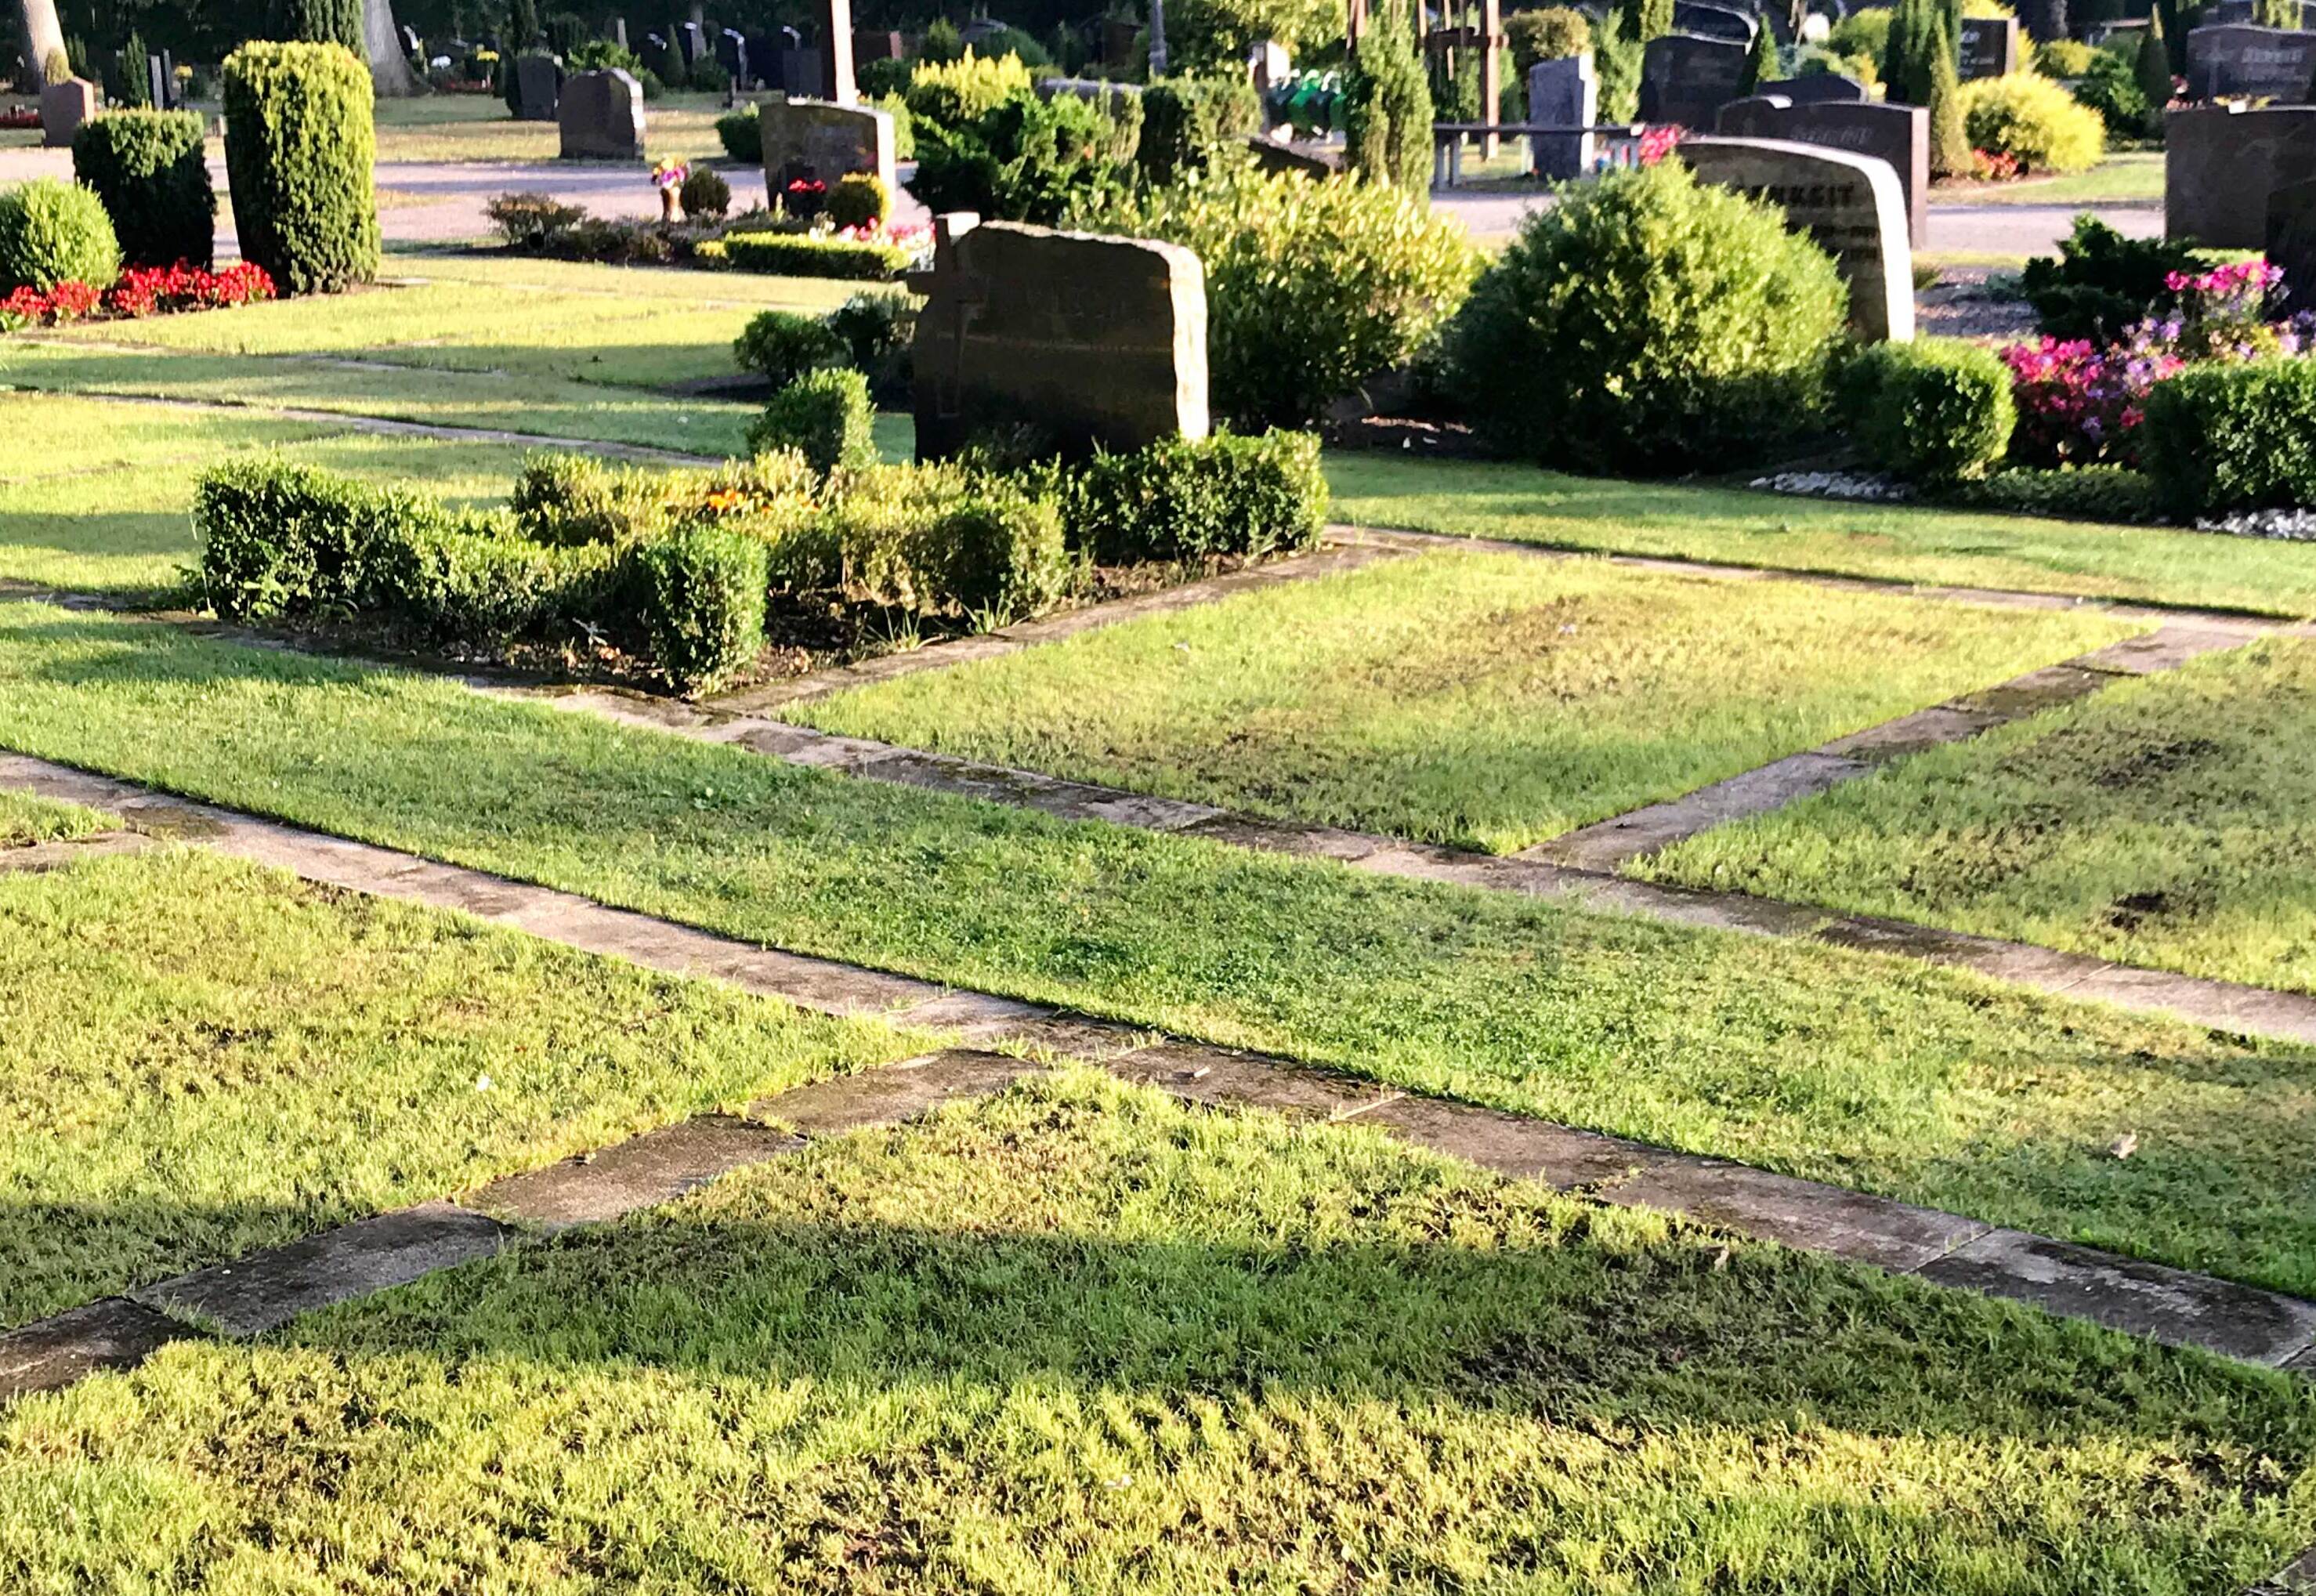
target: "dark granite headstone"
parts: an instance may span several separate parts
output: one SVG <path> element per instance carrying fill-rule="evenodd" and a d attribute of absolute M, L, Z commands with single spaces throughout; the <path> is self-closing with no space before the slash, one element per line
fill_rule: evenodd
<path fill-rule="evenodd" d="M 905 59 L 907 54 L 903 36 L 897 31 L 869 32 L 856 31 L 854 37 L 854 50 L 856 64 L 866 61 Z"/>
<path fill-rule="evenodd" d="M 1758 23 L 1748 12 L 1706 0 L 1675 0 L 1673 23 L 1675 31 L 1750 44 Z"/>
<path fill-rule="evenodd" d="M 1790 225 L 1806 232 L 1834 256 L 1849 285 L 1851 327 L 1865 341 L 1910 341 L 1913 335 L 1914 287 L 1903 201 L 1895 174 L 1886 161 L 1845 150 L 1789 141 L 1717 138 L 1685 139 L 1675 151 L 1704 181 L 1733 188 L 1781 206 Z"/>
<path fill-rule="evenodd" d="M 2312 74 L 2316 76 L 2316 32 L 2240 24 L 2193 28 L 2187 35 L 2187 94 L 2193 100 L 2264 97 L 2287 103 L 2304 103 L 2309 98 Z"/>
<path fill-rule="evenodd" d="M 1598 120 L 1598 82 L 1590 50 L 1572 57 L 1537 61 L 1529 69 L 1527 86 L 1528 121 L 1537 125 L 1589 129 Z M 1558 181 L 1582 177 L 1591 171 L 1595 157 L 1595 135 L 1589 131 L 1530 135 L 1532 164 L 1537 175 Z"/>
<path fill-rule="evenodd" d="M 527 120 L 556 120 L 563 73 L 552 56 L 534 52 L 518 56 L 515 65 L 517 76 L 517 118 Z"/>
<path fill-rule="evenodd" d="M 1838 73 L 1814 73 L 1799 77 L 1760 84 L 1756 93 L 1764 97 L 1781 97 L 1795 104 L 1826 103 L 1867 103 L 1872 97 L 1865 84 Z"/>
<path fill-rule="evenodd" d="M 1204 270 L 1196 254 L 1179 245 L 1053 231 L 1006 223 L 982 224 L 969 212 L 937 218 L 935 269 L 910 281 L 927 295 L 913 341 L 916 433 L 920 459 L 949 458 L 989 427 L 1029 422 L 1073 450 L 1138 449 L 1171 436 L 1204 437 L 1209 430 Z"/>
<path fill-rule="evenodd" d="M 1716 121 L 1716 132 L 1729 137 L 1782 139 L 1849 150 L 1887 161 L 1897 176 L 1903 200 L 1910 242 L 1919 245 L 1927 239 L 1927 200 L 1929 190 L 1928 111 L 1920 107 L 1843 102 L 1781 105 L 1767 96 L 1736 101 L 1723 108 Z"/>
<path fill-rule="evenodd" d="M 2165 236 L 2217 248 L 2261 248 L 2266 243 L 2269 197 L 2277 188 L 2316 178 L 2316 105 L 2245 110 L 2214 107 L 2169 111 L 2165 120 Z"/>
<path fill-rule="evenodd" d="M 99 92 L 94 83 L 74 77 L 62 83 L 44 85 L 40 92 L 40 111 L 43 135 L 42 143 L 45 147 L 69 147 L 80 124 L 98 112 Z"/>
<path fill-rule="evenodd" d="M 1699 129 L 1711 127 L 1720 107 L 1739 97 L 1750 50 L 1739 42 L 1675 32 L 1650 40 L 1645 47 L 1638 111 L 1643 122 L 1677 125 Z"/>
<path fill-rule="evenodd" d="M 726 29 L 719 31 L 716 45 L 718 62 L 731 79 L 735 87 L 744 89 L 751 84 L 749 54 L 744 36 L 735 31 Z"/>
<path fill-rule="evenodd" d="M 686 22 L 679 26 L 676 36 L 686 69 L 695 67 L 709 55 L 709 48 L 703 27 L 699 22 Z"/>
<path fill-rule="evenodd" d="M 1964 17 L 1962 22 L 1958 52 L 1958 73 L 1963 81 L 2012 75 L 2020 68 L 2020 28 L 2016 17 Z"/>
<path fill-rule="evenodd" d="M 624 70 L 613 69 L 579 73 L 563 84 L 557 114 L 560 156 L 566 159 L 641 160 L 644 156 L 646 124 L 643 94 L 637 79 Z"/>
<path fill-rule="evenodd" d="M 2283 272 L 2281 289 L 2285 312 L 2316 311 L 2316 177 L 2279 185 L 2269 193 L 2264 254 L 2268 262 Z"/>

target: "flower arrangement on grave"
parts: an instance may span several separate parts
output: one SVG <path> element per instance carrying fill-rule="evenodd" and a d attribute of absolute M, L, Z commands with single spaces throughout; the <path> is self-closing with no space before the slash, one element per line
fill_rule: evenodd
<path fill-rule="evenodd" d="M 689 165 L 681 161 L 664 160 L 654 165 L 650 180 L 660 194 L 663 221 L 671 224 L 683 220 L 681 190 L 690 174 Z"/>
<path fill-rule="evenodd" d="M 1688 129 L 1677 124 L 1650 126 L 1643 134 L 1638 145 L 1637 162 L 1642 166 L 1652 166 L 1664 160 L 1688 134 Z"/>
<path fill-rule="evenodd" d="M 2023 165 L 2017 156 L 2008 152 L 1973 148 L 1971 155 L 1971 176 L 1974 182 L 2008 182 L 2016 180 L 2024 174 Z"/>
<path fill-rule="evenodd" d="M 13 331 L 26 326 L 58 325 L 94 317 L 126 319 L 160 314 L 229 307 L 272 299 L 277 290 L 263 268 L 243 263 L 216 272 L 181 262 L 173 266 L 129 268 L 108 289 L 102 290 L 85 282 L 66 281 L 43 292 L 23 286 L 0 300 L 0 331 Z"/>
<path fill-rule="evenodd" d="M 824 181 L 809 178 L 798 178 L 789 182 L 782 191 L 782 203 L 787 215 L 798 219 L 809 220 L 818 217 L 826 207 L 827 185 Z"/>

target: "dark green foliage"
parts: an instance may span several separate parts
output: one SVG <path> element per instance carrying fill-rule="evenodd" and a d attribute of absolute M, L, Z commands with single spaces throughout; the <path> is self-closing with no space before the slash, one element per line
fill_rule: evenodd
<path fill-rule="evenodd" d="M 910 296 L 895 291 L 866 291 L 855 294 L 828 317 L 826 327 L 844 343 L 847 363 L 868 377 L 873 397 L 881 403 L 900 403 L 909 395 L 913 365 L 913 342 L 916 314 Z"/>
<path fill-rule="evenodd" d="M 1946 497 L 1968 506 L 2013 513 L 2044 515 L 2069 520 L 2130 524 L 2158 520 L 2151 482 L 2143 472 L 2118 466 L 2094 465 L 2062 468 L 2010 468 L 1991 472 L 1984 479 L 1954 484 Z"/>
<path fill-rule="evenodd" d="M 535 451 L 525 458 L 511 497 L 510 508 L 522 536 L 543 544 L 567 546 L 592 543 L 623 543 L 665 531 L 669 516 L 659 478 L 643 470 L 610 465 L 596 456 Z"/>
<path fill-rule="evenodd" d="M 959 31 L 944 15 L 929 24 L 922 37 L 919 52 L 921 60 L 936 63 L 954 62 L 963 56 L 965 49 Z"/>
<path fill-rule="evenodd" d="M 503 517 L 428 515 L 414 519 L 381 560 L 383 586 L 375 602 L 436 645 L 498 650 L 522 640 L 554 640 L 578 632 L 581 622 L 613 619 L 621 581 L 612 549 L 602 546 L 547 547 L 510 534 Z"/>
<path fill-rule="evenodd" d="M 543 19 L 542 32 L 548 47 L 552 52 L 567 59 L 589 40 L 586 20 L 572 11 L 548 13 Z"/>
<path fill-rule="evenodd" d="M 2151 119 L 2150 104 L 2132 64 L 2112 51 L 2094 50 L 2083 72 L 2077 76 L 2071 92 L 2076 101 L 2098 113 L 2110 137 L 2139 138 L 2151 123 L 2160 127 L 2160 112 Z"/>
<path fill-rule="evenodd" d="M 109 287 L 120 274 L 120 249 L 102 202 L 90 188 L 49 178 L 40 178 L 0 192 L 0 296 L 24 286 L 44 292 L 63 281 L 83 282 L 98 289 Z"/>
<path fill-rule="evenodd" d="M 147 107 L 151 104 L 151 92 L 147 75 L 148 51 L 141 36 L 133 30 L 125 40 L 116 58 L 119 70 L 108 74 L 106 87 L 107 103 L 115 109 L 132 109 Z"/>
<path fill-rule="evenodd" d="M 1643 45 L 1624 34 L 1613 12 L 1595 26 L 1593 45 L 1599 88 L 1599 114 L 1604 122 L 1630 122 L 1637 117 L 1639 86 L 1643 63 Z"/>
<path fill-rule="evenodd" d="M 498 195 L 485 204 L 486 214 L 511 246 L 545 249 L 570 232 L 588 218 L 583 206 L 563 202 L 542 193 L 513 192 Z"/>
<path fill-rule="evenodd" d="M 680 205 L 687 216 L 722 218 L 730 210 L 732 193 L 729 184 L 722 175 L 704 165 L 690 169 L 679 190 Z"/>
<path fill-rule="evenodd" d="M 1048 102 L 1027 88 L 1014 91 L 990 109 L 964 121 L 944 123 L 920 119 L 916 129 L 918 167 L 909 189 L 931 211 L 975 211 L 985 218 L 1055 225 L 1072 206 L 1124 187 L 1126 166 L 1118 123 L 1107 111 L 1075 94 L 1057 94 Z"/>
<path fill-rule="evenodd" d="M 1225 557 L 1258 557 L 1314 547 L 1324 525 L 1329 494 L 1315 433 L 1275 430 L 1256 437 L 1218 432 L 1202 441 L 1173 438 L 1130 453 L 1097 455 L 1072 486 L 1069 511 L 1071 540 L 1101 564 L 1204 563 Z"/>
<path fill-rule="evenodd" d="M 697 691 L 726 679 L 752 664 L 764 646 L 768 556 L 763 543 L 745 534 L 712 526 L 697 526 L 637 546 L 628 558 L 637 619 L 658 670 L 679 691 Z"/>
<path fill-rule="evenodd" d="M 714 127 L 727 156 L 740 162 L 761 165 L 764 156 L 760 111 L 756 105 L 752 103 L 718 116 Z"/>
<path fill-rule="evenodd" d="M 225 63 L 223 84 L 229 188 L 243 257 L 263 267 L 284 295 L 336 291 L 376 277 L 381 249 L 372 178 L 375 150 L 370 72 L 363 61 L 340 45 L 260 42 L 246 44 Z"/>
<path fill-rule="evenodd" d="M 1503 30 L 1510 41 L 1516 77 L 1523 79 L 1528 67 L 1540 61 L 1569 58 L 1593 48 L 1591 24 L 1582 13 L 1564 6 L 1549 6 L 1518 12 L 1503 18 Z"/>
<path fill-rule="evenodd" d="M 514 55 L 538 45 L 542 36 L 539 13 L 535 0 L 510 0 L 506 9 L 505 34 L 501 49 L 502 62 L 510 67 Z"/>
<path fill-rule="evenodd" d="M 564 53 L 566 68 L 573 74 L 599 70 L 623 70 L 639 77 L 646 69 L 641 59 L 634 51 L 609 40 L 588 39 Z M 747 109 L 753 113 L 753 105 Z"/>
<path fill-rule="evenodd" d="M 907 253 L 895 245 L 797 234 L 739 233 L 726 235 L 721 241 L 722 256 L 735 269 L 770 274 L 875 281 L 891 279 L 907 263 Z"/>
<path fill-rule="evenodd" d="M 1141 99 L 1143 120 L 1136 158 L 1144 176 L 1153 183 L 1166 183 L 1185 171 L 1204 169 L 1216 152 L 1259 129 L 1262 109 L 1251 82 L 1243 74 L 1211 78 L 1173 77 L 1148 85 Z"/>
<path fill-rule="evenodd" d="M 1675 7 L 1672 0 L 1619 0 L 1615 14 L 1616 25 L 1626 37 L 1643 44 L 1673 31 Z"/>
<path fill-rule="evenodd" d="M 98 195 L 112 221 L 124 259 L 129 263 L 166 266 L 182 261 L 206 268 L 213 259 L 215 196 L 203 150 L 203 118 L 196 111 L 127 111 L 110 112 L 85 120 L 74 135 L 73 152 L 76 177 Z"/>
<path fill-rule="evenodd" d="M 1433 108 L 1429 81 L 1398 7 L 1387 4 L 1378 8 L 1345 78 L 1343 88 L 1347 166 L 1375 183 L 1390 185 L 1421 200 L 1428 200 L 1433 163 Z"/>
<path fill-rule="evenodd" d="M 925 536 L 914 541 L 914 576 L 924 593 L 993 626 L 1050 609 L 1068 593 L 1076 575 L 1065 541 L 1062 517 L 1054 503 L 996 481 L 983 481 L 931 523 Z"/>
<path fill-rule="evenodd" d="M 2199 364 L 2158 383 L 2149 396 L 2140 451 L 2161 508 L 2181 521 L 2253 508 L 2316 507 L 2316 361 L 2274 359 L 2261 361 Z"/>
<path fill-rule="evenodd" d="M 1005 26 L 981 37 L 974 47 L 977 55 L 992 58 L 1014 57 L 1032 69 L 1052 67 L 1052 56 L 1034 36 L 1018 28 Z"/>
<path fill-rule="evenodd" d="M 275 0 L 273 27 L 275 39 L 289 41 L 340 44 L 359 56 L 367 54 L 362 31 L 361 0 Z"/>
<path fill-rule="evenodd" d="M 1943 483 L 1982 476 L 2005 454 L 2017 418 L 2009 369 L 1990 350 L 1957 340 L 1928 339 L 1908 343 L 1878 343 L 1863 349 L 1849 361 L 1841 384 L 1841 413 L 1862 455 L 1871 465 L 1913 482 Z"/>
<path fill-rule="evenodd" d="M 829 189 L 826 210 L 831 222 L 837 229 L 880 227 L 889 218 L 891 200 L 883 180 L 872 173 L 860 172 L 844 174 Z"/>
<path fill-rule="evenodd" d="M 2150 23 L 2141 40 L 2134 65 L 2135 84 L 2147 103 L 2144 129 L 2151 136 L 2160 137 L 2164 110 L 2173 96 L 2174 84 L 2169 44 L 2165 36 L 2161 12 L 2160 7 L 2151 13 Z M 2298 0 L 2294 0 L 2294 26 L 2298 16 Z"/>
<path fill-rule="evenodd" d="M 1520 234 L 1479 281 L 1452 332 L 1451 357 L 1461 391 L 1488 396 L 1474 420 L 1504 449 L 1548 464 L 1646 476 L 1752 465 L 1820 418 L 1830 361 L 1843 331 L 1847 291 L 1831 257 L 1806 238 L 1787 230 L 1775 208 L 1697 181 L 1677 160 L 1608 175 L 1528 219 Z"/>
<path fill-rule="evenodd" d="M 1777 51 L 1772 31 L 1765 21 L 1755 31 L 1751 50 L 1748 57 L 1739 85 L 1741 94 L 1752 94 L 1762 82 L 1775 82 L 1779 75 Z"/>
<path fill-rule="evenodd" d="M 873 432 L 874 411 L 865 375 L 850 370 L 819 369 L 794 379 L 775 395 L 747 436 L 751 451 L 759 455 L 779 450 L 796 450 L 817 471 L 824 473 L 874 465 L 877 458 Z"/>
<path fill-rule="evenodd" d="M 716 94 L 725 94 L 731 86 L 730 74 L 711 56 L 704 56 L 693 64 L 686 78 L 687 85 L 695 92 Z"/>
<path fill-rule="evenodd" d="M 845 364 L 850 352 L 842 337 L 824 319 L 800 313 L 774 309 L 757 314 L 734 343 L 734 357 L 741 369 L 762 374 L 777 388 L 783 388 L 808 371 Z"/>
<path fill-rule="evenodd" d="M 2133 240 L 2087 212 L 2076 217 L 2071 236 L 2061 242 L 2059 257 L 2034 257 L 2026 263 L 2020 281 L 2025 296 L 2035 308 L 2042 332 L 2055 338 L 2112 342 L 2151 312 L 2174 308 L 2178 296 L 2165 284 L 2171 272 L 2202 271 L 2201 254 L 2191 242 L 2160 239 Z"/>
<path fill-rule="evenodd" d="M 204 599 L 219 616 L 231 620 L 290 620 L 345 615 L 376 605 L 386 588 L 393 546 L 421 531 L 443 531 L 448 522 L 438 504 L 398 491 L 385 490 L 275 458 L 235 460 L 205 472 L 196 485 L 192 517 L 200 545 L 199 567 Z"/>
<path fill-rule="evenodd" d="M 887 96 L 904 95 L 910 84 L 914 63 L 902 58 L 880 58 L 856 62 L 855 82 L 864 102 L 877 101 Z"/>
<path fill-rule="evenodd" d="M 1924 33 L 1929 56 L 1927 95 L 1921 102 L 1929 111 L 1929 166 L 1933 178 L 1967 175 L 1973 171 L 1972 148 L 1961 101 L 1955 33 L 1949 29 L 1941 13 Z"/>

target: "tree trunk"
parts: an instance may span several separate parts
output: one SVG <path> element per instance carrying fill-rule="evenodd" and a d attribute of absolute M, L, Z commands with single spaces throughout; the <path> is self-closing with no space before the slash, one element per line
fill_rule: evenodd
<path fill-rule="evenodd" d="M 409 97 L 423 92 L 423 86 L 414 73 L 408 62 L 391 8 L 391 0 L 363 0 L 362 24 L 365 49 L 372 73 L 376 94 L 384 97 Z"/>
<path fill-rule="evenodd" d="M 55 0 L 22 0 L 21 35 L 32 83 L 37 85 L 45 81 L 44 69 L 50 54 L 63 52 L 65 44 Z"/>

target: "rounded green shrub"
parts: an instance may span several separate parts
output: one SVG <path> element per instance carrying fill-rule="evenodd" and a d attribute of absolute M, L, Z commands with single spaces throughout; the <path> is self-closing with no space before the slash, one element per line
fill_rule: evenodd
<path fill-rule="evenodd" d="M 718 116 L 715 123 L 716 131 L 727 156 L 731 159 L 751 164 L 761 164 L 763 158 L 761 115 L 757 105 L 752 103 Z"/>
<path fill-rule="evenodd" d="M 1573 57 L 1593 48 L 1590 23 L 1582 13 L 1564 6 L 1549 6 L 1516 13 L 1503 19 L 1502 25 L 1511 49 L 1516 71 L 1524 76 L 1528 68 L 1537 62 Z"/>
<path fill-rule="evenodd" d="M 1242 73 L 1212 77 L 1178 77 L 1150 84 L 1142 95 L 1143 121 L 1136 157 L 1145 177 L 1162 184 L 1187 171 L 1205 168 L 1220 150 L 1258 130 L 1263 111 L 1249 79 Z"/>
<path fill-rule="evenodd" d="M 849 352 L 846 342 L 827 321 L 805 314 L 774 309 L 755 316 L 734 344 L 735 361 L 744 370 L 762 373 L 777 388 L 784 387 L 807 371 L 846 364 Z"/>
<path fill-rule="evenodd" d="M 0 295 L 25 286 L 44 293 L 60 282 L 77 281 L 100 289 L 110 286 L 120 273 L 120 249 L 111 223 L 96 192 L 78 184 L 44 177 L 0 192 Z"/>
<path fill-rule="evenodd" d="M 85 121 L 74 135 L 73 152 L 76 177 L 97 194 L 112 220 L 123 256 L 129 263 L 165 266 L 182 262 L 207 267 L 213 259 L 215 194 L 203 151 L 203 118 L 195 111 L 124 111 L 105 113 Z"/>
<path fill-rule="evenodd" d="M 1857 352 L 1842 376 L 1840 409 L 1866 462 L 1909 480 L 1942 484 L 1981 477 L 2004 457 L 2017 418 L 2010 376 L 2004 363 L 1988 349 L 1959 340 L 1929 339 L 1913 343 L 1873 344 Z"/>
<path fill-rule="evenodd" d="M 359 55 L 365 53 L 361 0 L 276 0 L 272 36 L 285 40 L 340 44 Z"/>
<path fill-rule="evenodd" d="M 1962 105 L 1969 140 L 1973 148 L 2013 156 L 2030 172 L 2063 174 L 2088 170 L 2105 152 L 2105 125 L 2098 112 L 2080 103 L 2054 81 L 2026 72 L 1999 77 L 1978 79 L 1962 86 Z"/>
<path fill-rule="evenodd" d="M 636 546 L 630 557 L 637 617 L 660 673 L 679 691 L 695 692 L 726 680 L 752 663 L 763 647 L 769 557 L 763 542 L 744 533 L 703 525 Z"/>
<path fill-rule="evenodd" d="M 882 180 L 871 173 L 851 173 L 841 177 L 829 192 L 825 209 L 832 223 L 838 228 L 881 227 L 890 215 L 890 194 Z"/>
<path fill-rule="evenodd" d="M 1609 174 L 1532 217 L 1474 290 L 1454 328 L 1448 354 L 1460 389 L 1486 398 L 1473 408 L 1475 424 L 1510 453 L 1588 469 L 1651 475 L 1750 465 L 1818 419 L 1846 314 L 1847 290 L 1832 259 L 1811 241 L 1787 229 L 1777 209 L 1697 181 L 1685 166 L 1670 160 L 1652 167 Z"/>
<path fill-rule="evenodd" d="M 2156 384 L 2150 391 L 2140 432 L 2141 454 L 2162 509 L 2180 520 L 2263 508 L 2316 508 L 2316 361 L 2281 359 L 2243 362 L 2218 361 L 2196 364 Z"/>
<path fill-rule="evenodd" d="M 819 369 L 797 378 L 776 393 L 763 415 L 749 430 L 748 441 L 752 454 L 760 455 L 790 448 L 801 454 L 815 471 L 858 470 L 877 464 L 877 455 L 873 434 L 874 412 L 865 375 L 850 370 Z"/>
<path fill-rule="evenodd" d="M 252 41 L 228 58 L 222 72 L 228 183 L 243 257 L 264 268 L 283 294 L 333 292 L 375 278 L 379 262 L 380 242 L 372 174 L 375 153 L 371 79 L 368 66 L 341 45 Z"/>
<path fill-rule="evenodd" d="M 732 192 L 727 180 L 709 167 L 702 165 L 690 171 L 679 190 L 680 203 L 687 216 L 721 218 L 728 213 L 732 200 Z"/>

